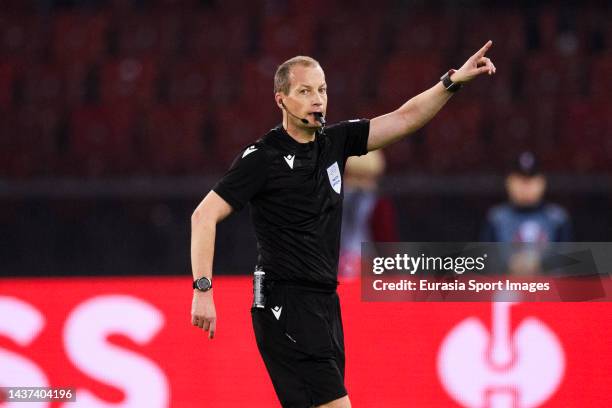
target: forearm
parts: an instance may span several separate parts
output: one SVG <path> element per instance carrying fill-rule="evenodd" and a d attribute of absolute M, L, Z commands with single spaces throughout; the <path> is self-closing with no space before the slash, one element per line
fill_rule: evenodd
<path fill-rule="evenodd" d="M 212 280 L 212 268 L 216 227 L 217 221 L 207 213 L 197 209 L 192 216 L 192 232 L 191 249 L 192 271 L 194 280 L 199 278 L 206 277 Z M 209 339 L 214 338 L 216 327 L 216 311 L 213 298 L 213 288 L 207 291 L 193 290 L 193 295 L 191 313 L 192 324 L 209 332 Z"/>
<path fill-rule="evenodd" d="M 445 89 L 440 81 L 437 84 L 423 92 L 415 96 L 402 105 L 398 110 L 401 114 L 403 130 L 399 136 L 402 137 L 415 132 L 421 128 L 431 120 L 442 108 L 446 104 L 453 94 Z"/>
<path fill-rule="evenodd" d="M 192 271 L 194 279 L 203 277 L 212 278 L 212 269 L 216 232 L 216 222 L 196 211 L 192 217 L 191 248 L 191 253 Z"/>
<path fill-rule="evenodd" d="M 385 115 L 375 118 L 371 122 L 371 131 L 368 143 L 368 150 L 375 150 L 396 142 L 406 136 L 417 131 L 432 119 L 441 109 L 451 97 L 453 93 L 447 91 L 439 81 L 437 84 L 423 92 L 413 97 L 396 110 Z"/>

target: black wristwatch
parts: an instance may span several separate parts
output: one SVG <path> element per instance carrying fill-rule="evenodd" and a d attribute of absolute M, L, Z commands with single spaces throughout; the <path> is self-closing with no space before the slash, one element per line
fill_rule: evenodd
<path fill-rule="evenodd" d="M 211 289 L 212 289 L 212 281 L 206 277 L 202 277 L 198 279 L 193 281 L 193 289 L 196 289 L 202 292 L 205 292 Z"/>
<path fill-rule="evenodd" d="M 457 71 L 453 69 L 451 69 L 440 78 L 444 87 L 445 87 L 448 92 L 454 93 L 461 89 L 462 85 L 463 84 L 453 82 L 450 78 L 451 75 Z"/>

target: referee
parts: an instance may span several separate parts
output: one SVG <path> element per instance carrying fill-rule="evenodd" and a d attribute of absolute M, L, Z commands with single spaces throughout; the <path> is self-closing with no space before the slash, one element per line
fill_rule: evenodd
<path fill-rule="evenodd" d="M 264 297 L 256 296 L 251 310 L 253 327 L 258 347 L 282 407 L 351 407 L 344 383 L 345 360 L 343 331 L 339 301 L 336 291 L 343 193 L 342 178 L 347 158 L 385 147 L 416 131 L 427 123 L 462 85 L 480 74 L 495 74 L 495 65 L 484 55 L 493 43 L 489 40 L 479 51 L 469 58 L 461 68 L 444 74 L 437 84 L 409 100 L 398 109 L 370 120 L 351 120 L 325 127 L 325 114 L 327 107 L 327 87 L 323 70 L 316 60 L 300 55 L 279 65 L 274 78 L 274 101 L 282 112 L 282 123 L 239 153 L 231 167 L 197 207 L 192 216 L 191 260 L 194 280 L 191 319 L 193 325 L 205 330 L 212 340 L 216 329 L 216 313 L 213 298 L 212 270 L 216 224 L 249 203 L 258 245 L 257 290 L 261 289 Z"/>

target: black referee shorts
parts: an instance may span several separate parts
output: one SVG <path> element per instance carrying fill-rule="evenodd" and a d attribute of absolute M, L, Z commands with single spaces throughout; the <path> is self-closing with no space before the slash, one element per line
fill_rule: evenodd
<path fill-rule="evenodd" d="M 345 364 L 344 340 L 339 300 L 336 290 L 321 290 L 275 282 L 266 292 L 266 308 L 251 308 L 253 326 L 258 347 L 272 381 L 276 394 L 284 408 L 305 408 L 324 404 L 347 395 L 344 384 Z"/>

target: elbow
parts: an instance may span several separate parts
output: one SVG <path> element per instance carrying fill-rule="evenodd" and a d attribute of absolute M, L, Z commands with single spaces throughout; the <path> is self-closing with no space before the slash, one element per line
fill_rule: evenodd
<path fill-rule="evenodd" d="M 192 226 L 197 225 L 199 226 L 204 225 L 215 225 L 231 212 L 229 205 L 219 198 L 211 191 L 195 209 L 191 216 L 191 222 Z"/>
<path fill-rule="evenodd" d="M 195 209 L 191 216 L 191 223 L 192 225 L 197 223 L 201 217 L 201 212 L 199 209 Z"/>
<path fill-rule="evenodd" d="M 206 219 L 205 212 L 202 208 L 198 207 L 194 211 L 191 216 L 191 222 L 192 226 L 200 224 Z"/>
<path fill-rule="evenodd" d="M 215 214 L 205 207 L 203 208 L 200 206 L 192 213 L 191 218 L 191 223 L 192 227 L 197 226 L 201 226 L 209 224 L 216 224 L 218 219 Z"/>

